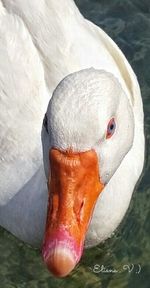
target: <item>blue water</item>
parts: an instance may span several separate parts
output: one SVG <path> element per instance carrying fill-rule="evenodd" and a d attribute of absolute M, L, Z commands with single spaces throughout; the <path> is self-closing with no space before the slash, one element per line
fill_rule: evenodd
<path fill-rule="evenodd" d="M 95 248 L 85 251 L 84 255 L 81 262 L 71 275 L 64 279 L 56 279 L 51 276 L 43 265 L 39 251 L 35 250 L 21 242 L 4 230 L 0 228 L 0 288 L 48 288 L 61 287 L 70 288 L 74 287 L 79 288 L 127 288 L 150 288 L 150 266 L 149 262 L 150 258 L 150 207 L 149 203 L 150 189 L 150 173 L 149 169 L 150 163 L 150 102 L 149 98 L 150 96 L 150 1 L 148 0 L 90 0 L 75 0 L 84 16 L 100 26 L 112 37 L 122 50 L 131 64 L 138 77 L 141 88 L 145 114 L 145 130 L 147 146 L 145 167 L 143 173 L 142 178 L 136 189 L 129 209 L 126 216 L 112 238 Z"/>

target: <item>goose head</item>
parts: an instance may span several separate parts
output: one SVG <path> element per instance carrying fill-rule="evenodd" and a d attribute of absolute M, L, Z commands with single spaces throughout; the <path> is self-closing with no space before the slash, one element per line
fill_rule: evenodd
<path fill-rule="evenodd" d="M 110 180 L 117 169 L 132 146 L 134 135 L 134 117 L 131 105 L 120 83 L 112 74 L 102 70 L 97 70 L 90 68 L 69 75 L 61 81 L 55 90 L 49 103 L 44 121 L 42 132 L 43 155 L 45 172 L 48 181 L 49 199 L 46 226 L 43 247 L 42 251 L 44 260 L 50 270 L 55 276 L 62 277 L 67 275 L 75 266 L 79 261 L 82 254 L 85 238 L 96 202 L 100 200 L 100 194 Z"/>

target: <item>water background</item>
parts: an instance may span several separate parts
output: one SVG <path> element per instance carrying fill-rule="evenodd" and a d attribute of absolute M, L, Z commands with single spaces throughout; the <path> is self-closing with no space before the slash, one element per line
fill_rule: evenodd
<path fill-rule="evenodd" d="M 79 288 L 127 288 L 150 288 L 150 282 L 150 203 L 149 199 L 150 195 L 150 172 L 149 168 L 150 164 L 150 75 L 150 0 L 91 0 L 75 0 L 84 16 L 100 26 L 109 34 L 122 50 L 131 64 L 138 77 L 141 88 L 145 114 L 145 130 L 147 147 L 145 168 L 144 169 L 142 178 L 136 189 L 129 209 L 126 216 L 118 229 L 113 236 L 104 243 L 95 248 L 85 251 L 81 262 L 71 275 L 64 279 L 56 279 L 51 276 L 43 265 L 39 251 L 35 250 L 21 242 L 0 227 L 0 288 L 48 288 L 46 287 L 54 288 L 61 287 L 70 288 L 74 287 Z M 114 271 L 107 273 L 99 272 L 102 264 L 105 268 Z M 95 267 L 93 271 L 95 265 L 100 265 Z"/>

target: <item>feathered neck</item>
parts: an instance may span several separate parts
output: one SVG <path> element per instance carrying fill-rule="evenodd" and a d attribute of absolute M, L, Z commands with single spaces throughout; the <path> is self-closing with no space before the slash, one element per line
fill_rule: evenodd
<path fill-rule="evenodd" d="M 73 0 L 58 0 L 60 1 L 52 0 L 39 0 L 37 6 L 37 0 L 28 0 L 24 1 L 16 0 L 12 1 L 8 0 L 4 0 L 4 4 L 6 8 L 9 12 L 14 13 L 20 16 L 23 20 L 26 25 L 39 52 L 44 64 L 47 85 L 50 92 L 53 91 L 56 86 L 61 80 L 65 76 L 64 72 L 66 69 L 66 75 L 70 73 L 70 70 L 68 70 L 68 64 L 66 64 L 66 68 L 60 59 L 64 59 L 64 63 L 69 63 L 69 51 L 71 50 L 73 43 L 72 39 L 76 33 L 77 27 L 82 27 L 83 18 Z M 54 55 L 58 55 L 58 57 L 54 57 Z"/>

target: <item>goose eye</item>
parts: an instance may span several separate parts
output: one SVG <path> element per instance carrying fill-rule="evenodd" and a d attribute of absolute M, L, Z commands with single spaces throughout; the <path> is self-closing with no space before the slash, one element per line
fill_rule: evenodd
<path fill-rule="evenodd" d="M 108 139 L 114 134 L 116 127 L 115 119 L 113 117 L 109 122 L 107 128 L 107 132 L 106 139 Z"/>
<path fill-rule="evenodd" d="M 43 121 L 43 126 L 45 127 L 47 134 L 48 132 L 48 126 L 47 115 L 45 114 Z"/>

